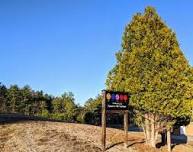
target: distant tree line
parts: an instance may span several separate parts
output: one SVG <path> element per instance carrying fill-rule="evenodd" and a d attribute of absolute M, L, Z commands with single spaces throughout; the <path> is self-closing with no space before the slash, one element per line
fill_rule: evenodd
<path fill-rule="evenodd" d="M 0 82 L 0 113 L 18 113 L 31 116 L 39 116 L 54 119 L 69 121 L 70 122 L 77 121 L 77 117 L 81 110 L 81 106 L 75 104 L 75 101 L 74 96 L 72 92 L 66 92 L 59 97 L 55 97 L 47 94 L 42 91 L 35 91 L 30 88 L 31 87 L 27 85 L 21 88 L 16 85 L 11 85 L 9 88 L 4 85 Z M 78 120 L 81 121 L 83 120 Z"/>
<path fill-rule="evenodd" d="M 89 124 L 96 125 L 100 125 L 101 121 L 101 110 L 102 96 L 98 95 L 94 98 L 90 98 L 85 102 L 84 106 L 80 106 L 80 105 L 75 103 L 74 93 L 70 92 L 64 92 L 61 96 L 57 96 L 57 97 L 47 94 L 42 91 L 38 91 L 32 90 L 30 86 L 27 85 L 23 87 L 19 87 L 18 85 L 12 85 L 8 87 L 0 83 L 0 113 L 17 113 L 30 116 L 37 116 L 56 120 L 60 120 L 68 122 L 76 122 Z M 112 114 L 107 117 L 107 125 L 121 125 L 123 120 L 123 116 L 119 114 Z"/>

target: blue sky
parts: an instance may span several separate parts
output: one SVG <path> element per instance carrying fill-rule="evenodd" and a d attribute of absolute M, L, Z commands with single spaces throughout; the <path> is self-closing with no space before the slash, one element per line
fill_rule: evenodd
<path fill-rule="evenodd" d="M 112 68 L 115 63 L 115 54 L 121 47 L 121 39 L 124 28 L 131 18 L 136 12 L 143 12 L 146 6 L 154 6 L 159 14 L 169 27 L 173 29 L 176 33 L 180 46 L 192 66 L 193 64 L 193 55 L 192 51 L 193 47 L 193 0 L 172 0 L 168 1 L 164 0 L 143 0 L 81 0 L 0 0 L 0 82 L 8 86 L 11 84 L 17 84 L 21 87 L 27 84 L 36 90 L 41 90 L 53 95 L 60 95 L 65 91 L 71 91 L 75 94 L 76 102 L 82 104 L 90 97 L 95 97 L 101 90 L 105 88 L 105 81 L 108 71 Z"/>

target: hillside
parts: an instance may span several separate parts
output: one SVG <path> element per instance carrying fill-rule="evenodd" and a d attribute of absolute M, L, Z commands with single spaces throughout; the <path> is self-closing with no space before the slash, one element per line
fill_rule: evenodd
<path fill-rule="evenodd" d="M 101 152 L 100 146 L 100 142 L 101 136 L 100 138 L 101 129 L 100 127 L 88 125 L 71 123 L 56 122 L 40 121 L 27 121 L 23 122 L 19 122 L 10 124 L 6 124 L 0 125 L 0 151 L 3 152 L 65 152 Z M 108 148 L 107 152 L 141 152 L 139 151 L 148 152 L 162 152 L 166 151 L 166 147 L 159 149 L 152 149 L 144 145 L 143 133 L 139 133 L 129 132 L 129 148 L 125 149 L 122 142 L 123 131 L 117 129 L 107 128 L 107 146 Z M 193 152 L 193 146 L 189 145 L 182 144 L 174 147 L 172 152 Z"/>

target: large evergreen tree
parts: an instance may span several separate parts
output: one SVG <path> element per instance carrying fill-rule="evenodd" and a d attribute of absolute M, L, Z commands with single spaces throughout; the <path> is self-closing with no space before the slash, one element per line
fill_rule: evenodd
<path fill-rule="evenodd" d="M 106 82 L 107 88 L 119 91 L 126 91 L 131 93 L 130 104 L 134 109 L 137 123 L 143 127 L 146 137 L 146 142 L 154 147 L 157 136 L 158 132 L 164 129 L 168 129 L 176 122 L 177 118 L 182 118 L 189 117 L 191 113 L 191 104 L 193 97 L 193 92 L 192 73 L 191 68 L 180 49 L 179 44 L 177 41 L 175 33 L 163 22 L 156 12 L 154 8 L 148 6 L 145 10 L 144 14 L 138 13 L 134 15 L 132 20 L 126 27 L 122 39 L 122 49 L 116 54 L 117 62 L 114 68 L 110 71 Z"/>

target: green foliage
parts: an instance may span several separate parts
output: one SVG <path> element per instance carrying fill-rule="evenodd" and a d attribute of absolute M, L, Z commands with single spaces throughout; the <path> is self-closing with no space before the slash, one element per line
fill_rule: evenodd
<path fill-rule="evenodd" d="M 21 97 L 21 91 L 20 91 L 18 86 L 16 85 L 12 85 L 8 90 L 7 96 L 8 102 L 8 104 L 7 104 L 9 108 L 7 109 L 11 112 L 16 112 L 18 111 L 19 113 L 21 106 L 20 108 L 21 103 L 20 105 Z"/>
<path fill-rule="evenodd" d="M 102 100 L 102 96 L 100 95 L 98 95 L 98 96 L 93 99 L 94 98 L 90 98 L 85 102 L 84 109 L 81 113 L 82 122 L 85 123 L 89 124 L 93 124 L 98 125 L 100 122 L 100 113 Z"/>
<path fill-rule="evenodd" d="M 59 120 L 65 120 L 64 113 L 53 113 L 51 114 L 50 115 L 51 120 L 52 119 Z"/>
<path fill-rule="evenodd" d="M 41 115 L 40 116 L 47 118 L 49 117 L 49 113 L 47 109 L 43 109 Z"/>
<path fill-rule="evenodd" d="M 27 114 L 31 113 L 30 110 L 31 108 L 32 110 L 33 104 L 32 106 L 33 101 L 32 100 L 32 96 L 31 92 L 32 92 L 31 88 L 28 86 L 24 86 L 24 87 L 20 89 L 21 95 L 20 103 L 18 112 L 21 113 Z"/>
<path fill-rule="evenodd" d="M 77 106 L 74 102 L 74 96 L 72 92 L 68 92 L 67 94 L 66 92 L 60 97 L 58 97 L 53 100 L 52 105 L 53 103 L 53 108 L 54 118 L 60 117 L 63 121 L 64 120 L 72 122 L 70 121 L 76 121 L 76 112 Z"/>
<path fill-rule="evenodd" d="M 7 90 L 6 86 L 5 86 L 0 83 L 0 112 L 3 112 L 7 110 L 6 108 L 7 100 Z"/>
<path fill-rule="evenodd" d="M 82 107 L 78 105 L 76 109 L 76 121 L 80 123 L 84 123 L 84 113 L 85 115 L 84 107 Z"/>
<path fill-rule="evenodd" d="M 5 103 L 6 109 L 4 112 L 6 112 L 19 113 L 29 115 L 42 115 L 43 112 L 44 114 L 43 110 L 47 110 L 50 114 L 52 107 L 52 102 L 51 104 L 52 98 L 52 97 L 46 94 L 44 96 L 43 91 L 38 91 L 36 92 L 32 90 L 29 86 L 24 86 L 23 88 L 19 88 L 17 85 L 13 85 L 9 87 L 11 88 L 6 89 L 6 97 L 5 95 L 6 101 L 6 105 Z"/>
<path fill-rule="evenodd" d="M 69 122 L 74 122 L 76 121 L 84 123 L 84 108 L 80 106 L 75 104 L 75 100 L 74 96 L 72 92 L 65 92 L 62 96 L 54 97 L 50 95 L 42 93 L 44 92 L 42 91 L 35 91 L 33 90 L 28 86 L 27 85 L 21 88 L 20 89 L 17 85 L 13 85 L 8 88 L 0 83 L 0 113 L 8 113 L 6 112 L 13 113 L 18 113 L 33 116 L 37 116 L 54 119 L 61 120 Z"/>
<path fill-rule="evenodd" d="M 103 96 L 99 95 L 95 98 L 96 99 L 90 98 L 85 102 L 85 107 L 86 111 L 92 111 L 97 110 L 97 108 L 101 105 L 102 101 L 102 97 Z"/>
<path fill-rule="evenodd" d="M 185 126 L 189 124 L 191 120 L 191 117 L 184 116 L 186 117 L 178 117 L 177 116 L 176 121 L 174 125 L 177 129 L 178 128 L 181 126 Z"/>
<path fill-rule="evenodd" d="M 169 28 L 165 24 L 157 14 L 154 8 L 148 6 L 145 10 L 144 14 L 138 13 L 134 15 L 132 20 L 126 27 L 122 39 L 122 48 L 116 55 L 117 63 L 113 69 L 109 72 L 106 84 L 108 89 L 120 91 L 126 91 L 131 93 L 131 100 L 130 104 L 140 113 L 136 119 L 137 120 L 143 120 L 142 117 L 146 113 L 156 114 L 156 115 L 160 116 L 159 122 L 164 117 L 164 121 L 169 121 L 174 123 L 177 120 L 174 118 L 185 117 L 189 117 L 191 114 L 191 104 L 193 97 L 193 73 L 178 44 L 175 33 Z M 141 121 L 142 124 L 145 121 Z"/>

